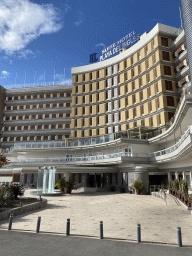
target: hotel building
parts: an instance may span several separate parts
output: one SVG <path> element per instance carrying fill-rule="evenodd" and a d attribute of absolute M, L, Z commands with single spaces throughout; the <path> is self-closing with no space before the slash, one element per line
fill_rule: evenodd
<path fill-rule="evenodd" d="M 184 30 L 179 29 L 158 23 L 152 30 L 141 35 L 140 40 L 128 49 L 123 49 L 118 55 L 97 63 L 85 66 L 72 68 L 73 86 L 60 85 L 13 89 L 6 90 L 1 87 L 1 109 L 0 120 L 2 120 L 1 145 L 2 151 L 7 152 L 7 157 L 12 162 L 0 169 L 0 182 L 13 179 L 23 184 L 37 184 L 38 171 L 42 168 L 56 168 L 56 181 L 63 176 L 67 179 L 71 176 L 75 178 L 77 187 L 82 187 L 82 191 L 105 190 L 112 184 L 116 186 L 125 186 L 127 191 L 135 179 L 140 178 L 145 184 L 145 193 L 149 193 L 155 186 L 165 184 L 174 178 L 187 180 L 189 187 L 192 187 L 192 176 L 191 145 L 192 123 L 191 119 L 192 105 L 191 85 L 188 56 Z"/>

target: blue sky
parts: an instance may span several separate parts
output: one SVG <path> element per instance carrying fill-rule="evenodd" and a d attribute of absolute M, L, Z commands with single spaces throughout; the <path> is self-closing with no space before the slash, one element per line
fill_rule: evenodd
<path fill-rule="evenodd" d="M 180 27 L 180 16 L 179 12 L 180 0 L 72 0 L 0 0 L 0 85 L 7 88 L 20 87 L 20 84 L 29 83 L 40 83 L 44 81 L 49 82 L 54 81 L 62 81 L 64 78 L 64 68 L 65 70 L 65 80 L 67 84 L 71 84 L 71 67 L 85 65 L 89 65 L 89 55 L 94 52 L 101 54 L 104 48 L 114 43 L 133 31 L 141 35 L 146 31 L 150 31 L 158 22 L 171 26 Z"/>

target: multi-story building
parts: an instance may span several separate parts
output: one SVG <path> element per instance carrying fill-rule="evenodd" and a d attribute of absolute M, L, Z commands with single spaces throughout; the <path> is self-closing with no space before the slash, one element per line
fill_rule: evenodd
<path fill-rule="evenodd" d="M 11 160 L 10 164 L 1 169 L 1 174 L 20 174 L 20 182 L 24 184 L 37 183 L 37 174 L 40 169 L 52 167 L 56 168 L 56 178 L 73 176 L 79 186 L 107 189 L 111 184 L 119 186 L 123 185 L 128 189 L 132 182 L 138 178 L 142 179 L 146 186 L 146 193 L 155 185 L 165 184 L 172 179 L 182 177 L 188 181 L 189 186 L 192 186 L 191 137 L 192 131 L 191 124 L 191 105 L 192 101 L 188 57 L 185 38 L 185 31 L 158 23 L 149 33 L 144 33 L 136 44 L 125 50 L 116 56 L 101 62 L 81 67 L 72 68 L 73 86 L 54 86 L 25 89 L 26 88 L 7 90 L 5 94 L 5 107 L 2 128 L 1 148 L 7 148 L 7 157 Z"/>

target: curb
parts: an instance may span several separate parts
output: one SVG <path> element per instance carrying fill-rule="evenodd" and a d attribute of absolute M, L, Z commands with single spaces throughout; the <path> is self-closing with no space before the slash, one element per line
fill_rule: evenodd
<path fill-rule="evenodd" d="M 14 208 L 9 210 L 3 211 L 5 212 L 0 213 L 0 221 L 9 219 L 9 218 L 12 213 L 14 217 L 15 216 L 32 211 L 43 208 L 47 206 L 47 200 L 45 199 L 41 199 L 43 200 L 33 203 L 20 207 Z"/>

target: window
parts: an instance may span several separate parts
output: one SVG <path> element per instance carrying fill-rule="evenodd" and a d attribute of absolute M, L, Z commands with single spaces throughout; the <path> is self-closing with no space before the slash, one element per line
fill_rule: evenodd
<path fill-rule="evenodd" d="M 143 89 L 140 93 L 140 101 L 144 100 L 143 99 Z"/>
<path fill-rule="evenodd" d="M 71 97 L 71 93 L 67 93 L 66 96 L 67 97 Z"/>
<path fill-rule="evenodd" d="M 72 154 L 66 154 L 66 161 L 72 161 Z"/>
<path fill-rule="evenodd" d="M 152 109 L 152 102 L 149 102 L 149 110 L 151 113 Z"/>
<path fill-rule="evenodd" d="M 70 118 L 70 113 L 67 113 L 66 116 L 66 118 Z"/>
<path fill-rule="evenodd" d="M 125 71 L 124 76 L 124 81 L 128 80 L 127 79 L 127 73 Z"/>
<path fill-rule="evenodd" d="M 170 59 L 169 52 L 162 51 L 162 54 L 163 60 L 170 61 Z"/>
<path fill-rule="evenodd" d="M 67 102 L 66 105 L 66 107 L 70 107 L 70 103 Z"/>
<path fill-rule="evenodd" d="M 141 67 L 142 66 L 138 65 L 138 72 L 140 75 L 141 71 Z"/>
<path fill-rule="evenodd" d="M 159 98 L 156 100 L 157 104 L 157 109 L 161 108 L 160 107 Z"/>
<path fill-rule="evenodd" d="M 133 65 L 134 61 L 133 60 L 133 56 L 131 56 L 131 65 Z"/>
<path fill-rule="evenodd" d="M 168 38 L 161 37 L 161 45 L 167 47 L 168 47 Z"/>
<path fill-rule="evenodd" d="M 171 96 L 167 96 L 167 106 L 171 106 L 174 107 L 174 97 Z"/>
<path fill-rule="evenodd" d="M 156 84 L 156 92 L 158 93 L 159 92 L 158 88 L 158 84 Z"/>
<path fill-rule="evenodd" d="M 135 81 L 133 81 L 132 84 L 132 90 L 135 90 Z"/>
<path fill-rule="evenodd" d="M 132 78 L 134 77 L 134 69 L 131 70 Z"/>
<path fill-rule="evenodd" d="M 168 75 L 171 76 L 171 67 L 169 66 L 164 66 L 164 75 Z"/>
<path fill-rule="evenodd" d="M 161 123 L 161 115 L 160 114 L 158 115 L 159 119 L 159 126 Z"/>
<path fill-rule="evenodd" d="M 166 90 L 168 90 L 172 91 L 173 89 L 172 85 L 172 81 L 169 81 L 165 80 L 165 86 Z"/>
<path fill-rule="evenodd" d="M 132 96 L 133 100 L 133 104 L 136 102 L 135 95 Z"/>
<path fill-rule="evenodd" d="M 141 109 L 141 115 L 145 114 L 144 113 L 144 106 L 142 104 Z"/>
<path fill-rule="evenodd" d="M 149 98 L 151 95 L 151 88 L 149 87 L 147 88 L 148 96 Z"/>
<path fill-rule="evenodd" d="M 70 128 L 70 124 L 66 123 L 68 124 L 65 124 L 65 128 Z"/>
<path fill-rule="evenodd" d="M 170 112 L 168 112 L 168 119 L 170 120 L 174 115 L 174 113 Z"/>

